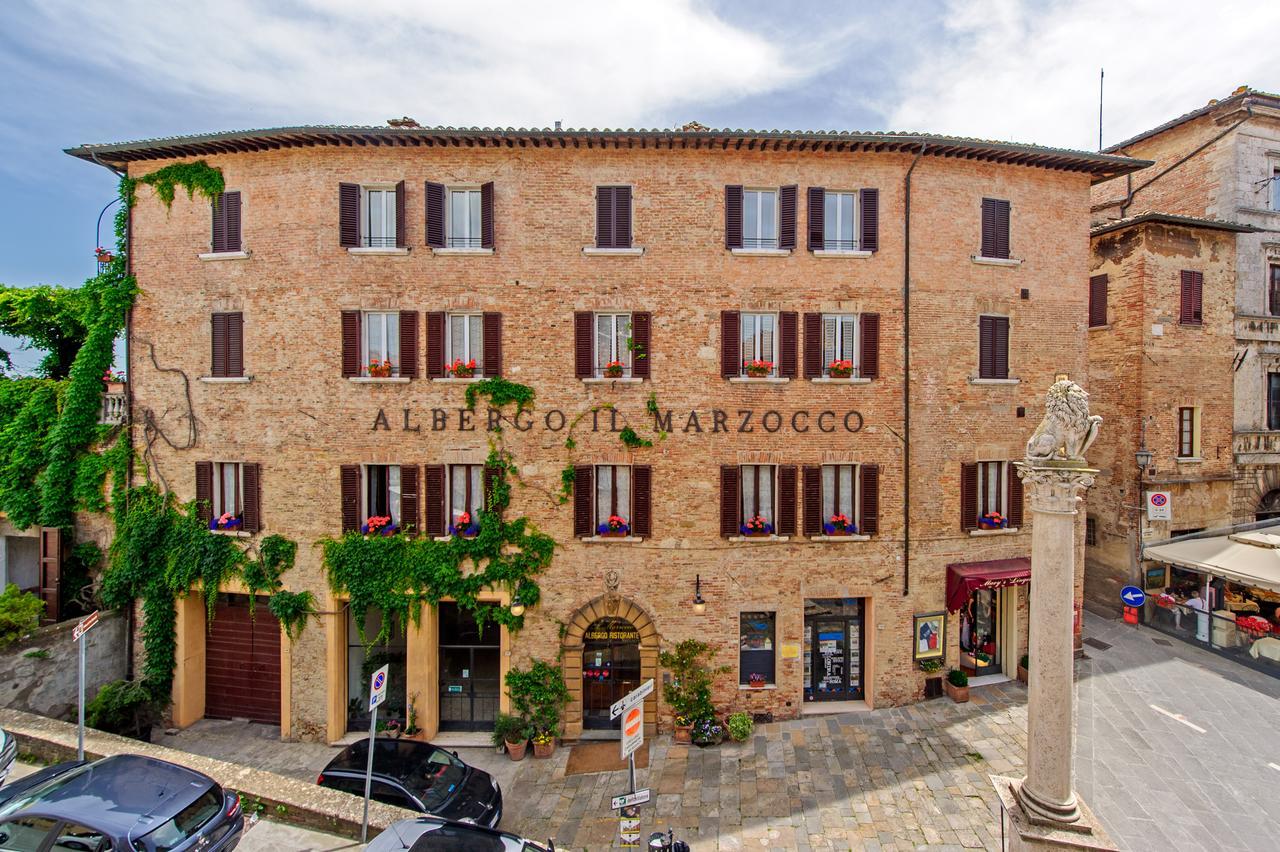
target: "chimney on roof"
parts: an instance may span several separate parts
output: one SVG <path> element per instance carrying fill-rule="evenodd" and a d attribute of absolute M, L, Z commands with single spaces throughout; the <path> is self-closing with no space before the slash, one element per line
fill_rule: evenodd
<path fill-rule="evenodd" d="M 554 128 L 557 132 L 562 130 L 562 124 L 561 120 L 556 120 L 554 123 Z"/>
<path fill-rule="evenodd" d="M 407 116 L 397 119 L 388 119 L 387 124 L 392 127 L 399 128 L 417 128 L 421 126 L 416 120 Z"/>

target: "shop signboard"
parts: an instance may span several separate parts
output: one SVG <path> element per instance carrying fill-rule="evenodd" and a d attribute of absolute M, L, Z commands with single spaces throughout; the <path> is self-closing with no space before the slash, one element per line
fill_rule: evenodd
<path fill-rule="evenodd" d="M 1148 520 L 1157 521 L 1172 521 L 1171 493 L 1167 491 L 1153 491 L 1146 493 L 1146 504 Z"/>

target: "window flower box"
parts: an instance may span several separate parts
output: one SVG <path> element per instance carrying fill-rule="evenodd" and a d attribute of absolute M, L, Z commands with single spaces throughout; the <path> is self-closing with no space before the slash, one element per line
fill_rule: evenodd
<path fill-rule="evenodd" d="M 466 362 L 459 358 L 446 365 L 445 370 L 447 374 L 455 378 L 473 378 L 477 368 L 476 361 L 472 359 Z"/>
<path fill-rule="evenodd" d="M 611 515 L 606 522 L 602 523 L 597 526 L 597 534 L 603 537 L 627 537 L 630 533 L 630 527 L 626 519 L 616 515 Z"/>
<path fill-rule="evenodd" d="M 114 258 L 113 253 L 103 247 L 97 247 L 95 250 L 95 255 L 98 263 L 103 265 L 111 263 Z"/>
<path fill-rule="evenodd" d="M 829 536 L 844 536 L 857 534 L 858 530 L 856 524 L 846 515 L 841 513 L 832 516 L 823 526 L 824 533 Z"/>
<path fill-rule="evenodd" d="M 399 527 L 392 520 L 390 516 L 370 516 L 361 527 L 361 533 L 366 536 L 375 535 L 391 536 L 399 532 Z"/>
<path fill-rule="evenodd" d="M 758 360 L 744 360 L 743 367 L 744 371 L 749 378 L 766 378 L 772 374 L 774 366 L 772 361 Z"/>
<path fill-rule="evenodd" d="M 620 361 L 613 361 L 606 363 L 603 369 L 603 375 L 607 378 L 622 378 L 625 370 L 624 364 Z"/>
<path fill-rule="evenodd" d="M 828 375 L 832 378 L 851 378 L 853 374 L 853 362 L 850 360 L 834 360 L 827 365 Z"/>
<path fill-rule="evenodd" d="M 765 677 L 763 673 L 750 673 L 748 683 L 751 688 L 762 688 L 767 685 Z"/>
<path fill-rule="evenodd" d="M 480 527 L 477 519 L 473 518 L 472 514 L 468 512 L 464 512 L 459 515 L 454 524 L 449 527 L 449 535 L 465 538 L 473 538 L 479 534 Z"/>
<path fill-rule="evenodd" d="M 125 389 L 126 378 L 124 374 L 115 371 L 109 368 L 103 373 L 102 380 L 106 387 L 106 392 L 111 393 L 123 393 Z"/>
<path fill-rule="evenodd" d="M 749 519 L 741 525 L 740 530 L 741 534 L 745 536 L 765 536 L 774 534 L 774 526 L 761 516 L 757 515 Z"/>
<path fill-rule="evenodd" d="M 240 529 L 243 523 L 241 518 L 235 516 L 231 513 L 224 513 L 220 516 L 210 520 L 209 530 L 233 530 Z"/>
<path fill-rule="evenodd" d="M 390 378 L 393 374 L 393 366 L 391 360 L 372 359 L 367 367 L 367 376 L 374 378 Z"/>
<path fill-rule="evenodd" d="M 1008 528 L 1008 519 L 1004 517 L 998 512 L 989 512 L 979 518 L 978 521 L 979 528 L 988 530 L 1003 529 Z"/>

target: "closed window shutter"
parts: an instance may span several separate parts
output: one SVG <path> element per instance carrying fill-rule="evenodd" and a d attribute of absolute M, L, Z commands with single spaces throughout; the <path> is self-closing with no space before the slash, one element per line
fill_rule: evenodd
<path fill-rule="evenodd" d="M 738 376 L 742 374 L 742 368 L 740 348 L 740 311 L 721 311 L 721 368 L 722 376 L 726 378 Z"/>
<path fill-rule="evenodd" d="M 1005 464 L 1008 474 L 1008 497 L 1009 503 L 1007 510 L 1008 526 L 1012 528 L 1019 528 L 1023 526 L 1024 520 L 1024 490 L 1023 483 L 1016 470 L 1010 465 Z"/>
<path fill-rule="evenodd" d="M 632 326 L 631 335 L 633 347 L 632 358 L 632 376 L 638 378 L 649 378 L 651 374 L 652 349 L 651 344 L 651 314 L 647 312 L 634 312 L 632 316 Z"/>
<path fill-rule="evenodd" d="M 243 314 L 239 312 L 225 314 L 226 320 L 226 376 L 231 377 L 242 377 L 244 373 L 243 348 Z"/>
<path fill-rule="evenodd" d="M 726 538 L 740 535 L 740 472 L 737 466 L 723 465 L 720 469 L 720 535 Z"/>
<path fill-rule="evenodd" d="M 805 466 L 803 470 L 803 534 L 807 536 L 816 536 L 822 534 L 823 530 L 822 503 L 822 468 L 818 466 Z"/>
<path fill-rule="evenodd" d="M 503 474 L 503 468 L 496 466 L 486 465 L 483 470 L 483 503 L 485 510 L 496 511 L 495 503 L 497 488 L 501 481 Z"/>
<path fill-rule="evenodd" d="M 402 530 L 411 535 L 417 534 L 419 527 L 419 467 L 415 464 L 400 464 L 401 505 L 400 524 Z"/>
<path fill-rule="evenodd" d="M 860 480 L 860 519 L 859 532 L 866 535 L 874 535 L 878 534 L 879 494 L 878 490 L 879 476 L 879 465 L 864 464 L 859 466 Z"/>
<path fill-rule="evenodd" d="M 780 187 L 779 194 L 779 248 L 792 250 L 796 248 L 797 240 L 797 219 L 798 187 L 794 185 Z"/>
<path fill-rule="evenodd" d="M 211 376 L 216 377 L 224 377 L 228 376 L 227 357 L 227 328 L 228 314 L 214 313 L 211 319 L 211 339 L 212 345 Z"/>
<path fill-rule="evenodd" d="M 243 505 L 241 518 L 243 531 L 251 534 L 259 532 L 262 528 L 261 515 L 261 483 L 260 466 L 255 463 L 244 463 L 242 467 Z"/>
<path fill-rule="evenodd" d="M 977 480 L 978 468 L 976 463 L 963 463 L 961 467 L 960 488 L 960 525 L 962 530 L 971 530 L 977 528 Z"/>
<path fill-rule="evenodd" d="M 495 247 L 494 195 L 494 183 L 490 181 L 481 185 L 481 247 L 491 249 Z"/>
<path fill-rule="evenodd" d="M 497 377 L 502 375 L 503 371 L 502 359 L 503 355 L 502 334 L 502 313 L 486 312 L 483 315 L 483 355 L 484 363 L 483 368 L 485 377 Z"/>
<path fill-rule="evenodd" d="M 1201 272 L 1184 270 L 1181 274 L 1181 301 L 1180 322 L 1184 324 L 1200 324 L 1202 320 L 1202 302 L 1203 276 Z"/>
<path fill-rule="evenodd" d="M 781 536 L 796 536 L 797 516 L 797 467 L 793 465 L 783 465 L 778 468 L 778 500 L 776 533 Z"/>
<path fill-rule="evenodd" d="M 613 245 L 617 248 L 630 248 L 632 244 L 632 191 L 630 186 L 621 186 L 614 189 Z"/>
<path fill-rule="evenodd" d="M 779 317 L 779 354 L 778 375 L 782 378 L 796 378 L 798 370 L 798 314 L 794 312 L 780 312 Z"/>
<path fill-rule="evenodd" d="M 358 247 L 360 243 L 360 188 L 358 184 L 346 183 L 339 183 L 339 194 L 340 212 L 339 216 L 340 236 L 340 245 L 344 247 Z"/>
<path fill-rule="evenodd" d="M 360 375 L 360 311 L 341 311 L 342 352 L 342 377 L 355 377 Z"/>
<path fill-rule="evenodd" d="M 574 467 L 574 538 L 590 537 L 594 534 L 593 511 L 594 494 L 593 481 L 593 468 L 588 465 L 579 465 Z"/>
<path fill-rule="evenodd" d="M 741 248 L 743 243 L 743 187 L 739 185 L 726 185 L 725 190 L 725 241 L 727 249 Z"/>
<path fill-rule="evenodd" d="M 818 313 L 805 313 L 804 318 L 804 340 L 803 359 L 804 375 L 806 379 L 818 378 L 823 375 L 822 352 L 822 315 Z"/>
<path fill-rule="evenodd" d="M 993 317 L 994 327 L 994 378 L 1007 379 L 1009 375 L 1008 363 L 1009 347 L 1009 317 Z"/>
<path fill-rule="evenodd" d="M 1106 326 L 1107 320 L 1108 276 L 1104 274 L 1093 276 L 1089 279 L 1089 294 L 1088 317 L 1089 327 Z"/>
<path fill-rule="evenodd" d="M 427 312 L 426 317 L 426 377 L 431 378 L 442 378 L 445 374 L 445 353 L 446 317 L 445 312 Z"/>
<path fill-rule="evenodd" d="M 994 317 L 982 316 L 980 320 L 979 363 L 979 378 L 995 378 L 995 355 L 994 348 L 995 344 Z"/>
<path fill-rule="evenodd" d="M 211 251 L 216 253 L 226 251 L 226 219 L 225 192 L 211 202 L 212 225 L 211 246 Z"/>
<path fill-rule="evenodd" d="M 225 251 L 232 252 L 238 252 L 242 250 L 242 200 L 240 191 L 223 193 L 223 202 L 222 206 L 225 211 Z"/>
<path fill-rule="evenodd" d="M 821 187 L 810 187 L 807 192 L 807 218 L 808 250 L 813 251 L 822 250 L 825 245 L 824 223 L 825 219 L 825 190 Z"/>
<path fill-rule="evenodd" d="M 426 465 L 423 469 L 423 501 L 424 515 L 423 528 L 426 535 L 433 537 L 443 536 L 446 530 L 445 517 L 445 494 L 446 470 L 444 465 Z"/>
<path fill-rule="evenodd" d="M 861 219 L 861 231 L 859 248 L 863 251 L 873 252 L 878 251 L 878 188 L 863 188 L 859 194 L 859 199 Z"/>
<path fill-rule="evenodd" d="M 997 258 L 996 249 L 996 199 L 983 198 L 981 214 L 981 257 Z"/>
<path fill-rule="evenodd" d="M 599 186 L 596 190 L 596 247 L 601 248 L 615 248 L 614 229 L 615 216 L 614 212 L 615 198 L 615 187 Z"/>
<path fill-rule="evenodd" d="M 997 200 L 995 204 L 995 245 L 996 253 L 994 257 L 1006 259 L 1010 258 L 1010 203 L 1006 200 Z"/>
<path fill-rule="evenodd" d="M 195 486 L 198 518 L 206 525 L 212 520 L 213 481 L 213 462 L 203 461 L 195 463 Z"/>
<path fill-rule="evenodd" d="M 401 180 L 395 185 L 396 247 L 407 247 L 406 228 L 406 192 L 405 181 Z"/>
<path fill-rule="evenodd" d="M 360 502 L 360 465 L 342 465 L 340 469 L 340 485 L 342 528 L 343 533 L 359 531 L 361 524 L 361 520 L 359 516 Z"/>
<path fill-rule="evenodd" d="M 399 338 L 400 376 L 415 379 L 419 377 L 419 334 L 418 315 L 417 311 L 401 311 L 399 318 Z"/>
<path fill-rule="evenodd" d="M 652 514 L 651 486 L 652 480 L 651 467 L 646 465 L 634 465 L 632 469 L 632 502 L 631 535 L 638 537 L 649 538 L 652 534 L 651 518 Z"/>
<path fill-rule="evenodd" d="M 427 181 L 425 185 L 425 227 L 426 245 L 433 248 L 445 248 L 445 188 L 443 184 Z"/>
<path fill-rule="evenodd" d="M 880 317 L 879 313 L 864 313 L 859 316 L 860 330 L 860 356 L 859 375 L 863 378 L 876 379 L 879 375 Z"/>
<path fill-rule="evenodd" d="M 574 312 L 574 333 L 575 377 L 580 378 L 589 378 L 594 376 L 594 313 L 586 311 Z"/>

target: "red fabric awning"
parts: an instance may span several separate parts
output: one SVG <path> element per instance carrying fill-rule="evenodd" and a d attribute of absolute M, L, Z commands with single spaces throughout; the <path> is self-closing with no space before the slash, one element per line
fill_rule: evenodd
<path fill-rule="evenodd" d="M 948 612 L 958 612 L 966 606 L 968 599 L 975 590 L 986 588 L 991 589 L 1014 585 L 1029 584 L 1031 574 L 1031 562 L 1029 557 L 1017 558 L 947 565 L 947 588 L 946 599 Z"/>

